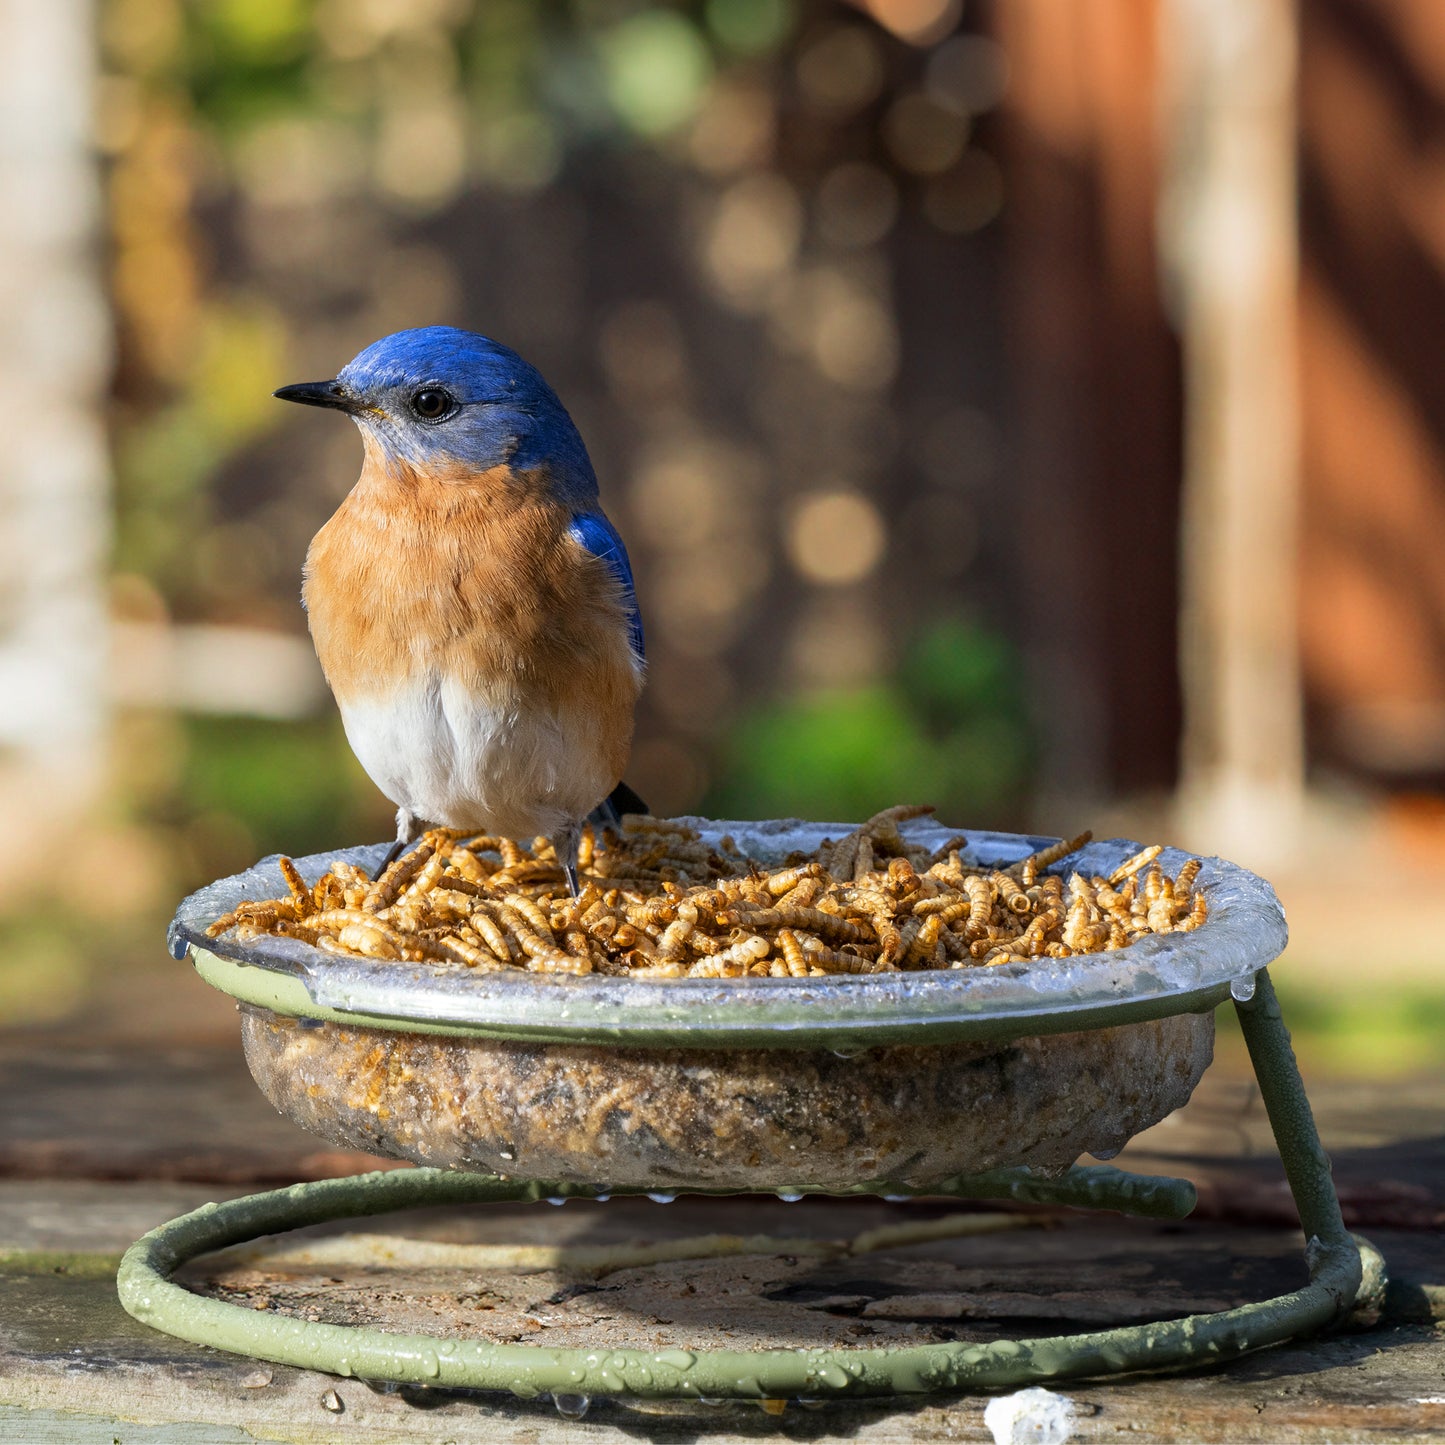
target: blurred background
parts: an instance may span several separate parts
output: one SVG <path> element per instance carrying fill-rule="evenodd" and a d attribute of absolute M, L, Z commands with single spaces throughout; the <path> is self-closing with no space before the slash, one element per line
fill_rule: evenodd
<path fill-rule="evenodd" d="M 1445 8 L 1429 0 L 690 0 L 4 0 L 0 14 L 0 735 L 0 1013 L 8 1025 L 143 1035 L 161 1019 L 229 1029 L 229 1008 L 163 955 L 163 927 L 181 894 L 270 852 L 304 853 L 389 835 L 391 810 L 354 763 L 313 658 L 297 593 L 304 549 L 359 471 L 360 439 L 342 420 L 275 404 L 275 386 L 330 377 L 362 346 L 393 329 L 446 321 L 497 336 L 540 367 L 575 416 L 635 565 L 651 663 L 629 778 L 659 812 L 853 819 L 897 801 L 929 801 L 960 827 L 1123 833 L 1232 856 L 1277 881 L 1296 939 L 1279 977 L 1293 1023 L 1318 1040 L 1317 1065 L 1379 1073 L 1438 1058 L 1445 1009 L 1445 209 Z"/>

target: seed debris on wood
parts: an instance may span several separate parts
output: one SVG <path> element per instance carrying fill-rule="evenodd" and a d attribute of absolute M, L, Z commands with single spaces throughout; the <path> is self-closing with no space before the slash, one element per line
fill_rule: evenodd
<path fill-rule="evenodd" d="M 986 967 L 1119 949 L 1148 934 L 1192 931 L 1207 920 L 1207 901 L 1195 886 L 1201 862 L 1189 858 L 1172 878 L 1160 865 L 1158 844 L 1142 850 L 1105 877 L 1050 871 L 1083 848 L 1091 833 L 1061 841 L 1002 868 L 965 863 L 961 835 L 933 851 L 904 837 L 898 825 L 934 811 L 925 805 L 900 805 L 880 812 L 849 834 L 768 868 L 744 856 L 729 836 L 710 844 L 690 825 L 648 816 L 627 816 L 619 831 L 585 832 L 579 858 L 583 890 L 573 899 L 549 841 L 538 837 L 528 849 L 508 839 L 435 829 L 376 878 L 340 859 L 309 887 L 289 859 L 280 860 L 288 896 L 243 903 L 207 928 L 212 938 L 232 930 L 241 942 L 268 935 L 293 937 L 333 954 L 473 969 L 686 978 L 857 976 L 898 971 Z"/>

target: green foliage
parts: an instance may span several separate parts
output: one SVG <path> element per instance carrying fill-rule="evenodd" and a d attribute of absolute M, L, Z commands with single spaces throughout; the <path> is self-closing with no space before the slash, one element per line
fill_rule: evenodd
<path fill-rule="evenodd" d="M 710 53 L 698 29 L 683 15 L 672 10 L 646 9 L 612 27 L 599 37 L 608 96 L 623 123 L 643 136 L 662 136 L 693 117 L 713 68 Z"/>
<path fill-rule="evenodd" d="M 186 5 L 186 41 L 177 78 L 187 87 L 199 112 L 224 137 L 271 117 L 314 107 L 309 62 L 316 46 L 311 0 L 211 0 L 207 3 Z"/>
<path fill-rule="evenodd" d="M 285 723 L 226 717 L 196 717 L 187 720 L 188 751 L 177 802 L 191 812 L 227 822 L 244 836 L 252 857 L 277 852 L 300 854 L 386 837 L 386 806 L 355 761 L 336 715 Z"/>
<path fill-rule="evenodd" d="M 1341 989 L 1335 983 L 1298 985 L 1285 978 L 1275 978 L 1282 1009 L 1306 1077 L 1337 1075 L 1380 1078 L 1401 1077 L 1420 1071 L 1438 1069 L 1441 1037 L 1445 1037 L 1445 992 L 1422 972 L 1420 981 L 1379 989 Z M 1235 1010 L 1224 1007 L 1216 1015 L 1222 1047 L 1244 1047 Z M 1296 971 L 1305 978 L 1310 970 L 1296 960 Z"/>
<path fill-rule="evenodd" d="M 876 685 L 845 692 L 805 695 L 762 704 L 741 718 L 732 733 L 721 776 L 707 801 L 706 810 L 721 816 L 793 816 L 855 820 L 897 802 L 932 802 L 949 822 L 1000 825 L 1016 820 L 1028 774 L 1031 752 L 1017 655 L 1005 640 L 965 620 L 939 622 L 918 635 L 904 653 L 893 675 Z"/>
<path fill-rule="evenodd" d="M 274 424 L 275 410 L 270 394 L 284 369 L 286 338 L 283 322 L 272 309 L 250 297 L 213 300 L 202 308 L 194 362 L 182 386 L 168 405 L 141 424 L 122 431 L 116 445 L 117 496 L 115 558 L 118 570 L 138 572 L 156 582 L 165 595 L 175 598 L 197 584 L 191 571 L 194 543 L 210 522 L 211 500 L 206 490 L 217 468 L 235 451 Z"/>
<path fill-rule="evenodd" d="M 790 0 L 706 0 L 705 13 L 708 27 L 724 46 L 740 55 L 761 55 L 775 50 L 790 36 L 796 21 L 795 5 Z"/>

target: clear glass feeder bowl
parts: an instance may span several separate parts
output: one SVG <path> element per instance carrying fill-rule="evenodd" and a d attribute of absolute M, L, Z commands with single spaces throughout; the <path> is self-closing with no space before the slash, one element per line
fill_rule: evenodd
<path fill-rule="evenodd" d="M 190 946 L 203 977 L 240 1000 L 247 1062 L 260 1088 L 282 1114 L 333 1143 L 427 1165 L 527 1179 L 658 1190 L 836 1188 L 885 1180 L 919 1188 L 953 1175 L 1020 1166 L 1052 1175 L 1087 1153 L 1109 1158 L 1134 1135 L 1184 1104 L 1213 1056 L 1213 1008 L 1284 950 L 1284 914 L 1269 884 L 1235 865 L 1210 857 L 1198 876 L 1209 903 L 1208 921 L 1194 932 L 1147 937 L 1123 950 L 1025 965 L 812 979 L 671 980 L 497 972 L 336 957 L 291 939 L 207 939 L 204 928 L 244 899 L 284 896 L 287 888 L 273 859 L 191 895 L 177 913 L 170 940 L 178 957 Z M 842 825 L 690 821 L 714 838 L 729 833 L 749 856 L 769 862 L 849 831 Z M 1018 834 L 969 833 L 968 861 L 1003 866 L 1052 841 Z M 1130 840 L 1107 840 L 1064 860 L 1064 870 L 1106 875 L 1140 847 Z M 339 856 L 373 868 L 386 849 L 379 845 L 296 860 L 309 883 Z M 909 838 L 937 847 L 954 831 L 925 823 L 907 827 Z M 1190 855 L 1166 849 L 1160 863 L 1173 874 Z"/>

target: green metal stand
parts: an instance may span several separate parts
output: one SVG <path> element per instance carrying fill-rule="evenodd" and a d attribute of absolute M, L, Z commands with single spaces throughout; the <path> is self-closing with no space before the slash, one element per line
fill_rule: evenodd
<path fill-rule="evenodd" d="M 574 1350 L 461 1341 L 281 1318 L 195 1295 L 169 1280 L 176 1268 L 206 1252 L 309 1224 L 420 1206 L 594 1195 L 601 1190 L 420 1169 L 303 1184 L 195 1210 L 147 1234 L 127 1251 L 117 1276 L 121 1302 L 133 1316 L 174 1336 L 279 1363 L 376 1380 L 510 1391 L 523 1398 L 552 1393 L 659 1397 L 788 1398 L 968 1390 L 1206 1363 L 1326 1328 L 1349 1312 L 1359 1299 L 1367 1263 L 1370 1294 L 1383 1292 L 1379 1255 L 1347 1232 L 1267 969 L 1259 971 L 1252 997 L 1235 1001 L 1258 1082 L 1305 1235 L 1310 1282 L 1299 1291 L 1227 1311 L 1111 1330 L 1027 1340 L 848 1350 L 697 1351 Z M 830 1193 L 923 1193 L 1099 1207 L 1152 1217 L 1181 1218 L 1194 1207 L 1194 1187 L 1185 1180 L 1139 1177 L 1106 1167 L 1083 1167 L 1051 1182 L 1018 1169 L 958 1178 L 917 1192 L 882 1182 Z"/>

